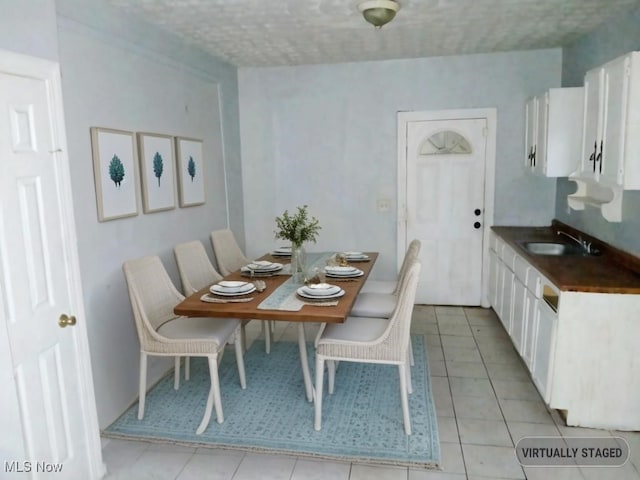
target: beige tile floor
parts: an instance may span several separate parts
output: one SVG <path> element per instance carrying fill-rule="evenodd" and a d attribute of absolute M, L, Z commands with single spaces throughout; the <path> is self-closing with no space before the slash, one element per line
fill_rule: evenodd
<path fill-rule="evenodd" d="M 137 480 L 142 479 L 175 480 L 280 480 L 486 480 L 490 479 L 599 480 L 640 480 L 640 432 L 619 432 L 566 427 L 557 413 L 547 411 L 522 363 L 492 310 L 477 308 L 418 306 L 414 309 L 413 334 L 425 334 L 441 444 L 442 469 L 437 471 L 320 461 L 301 458 L 240 452 L 227 450 L 193 448 L 103 439 L 103 454 L 109 473 L 107 479 Z M 624 466 L 616 468 L 545 468 L 521 467 L 516 460 L 513 447 L 521 437 L 533 435 L 543 436 L 612 435 L 624 437 L 630 445 L 631 459 Z M 296 340 L 296 330 L 292 324 L 277 324 L 276 339 Z M 259 322 L 252 322 L 249 327 L 249 342 L 261 333 Z M 309 339 L 315 335 L 315 328 L 308 328 Z"/>

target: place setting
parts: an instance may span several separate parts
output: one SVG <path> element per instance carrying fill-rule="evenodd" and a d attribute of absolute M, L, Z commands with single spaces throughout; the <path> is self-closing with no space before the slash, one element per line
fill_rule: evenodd
<path fill-rule="evenodd" d="M 291 257 L 292 251 L 292 250 L 291 246 L 283 246 L 278 248 L 277 248 L 271 252 L 271 255 L 275 257 Z"/>
<path fill-rule="evenodd" d="M 306 302 L 317 304 L 320 303 L 324 304 L 337 305 L 337 300 L 345 295 L 345 291 L 337 285 L 333 285 L 325 282 L 325 272 L 320 268 L 312 268 L 307 274 L 305 284 L 296 290 L 296 294 Z"/>
<path fill-rule="evenodd" d="M 261 292 L 266 288 L 266 284 L 259 279 L 254 282 L 234 281 L 229 281 L 223 280 L 213 285 L 209 288 L 209 292 L 201 296 L 201 301 L 212 303 L 243 303 L 252 301 L 253 297 L 246 296 L 256 291 Z"/>
<path fill-rule="evenodd" d="M 262 276 L 267 277 L 271 276 L 277 273 L 283 269 L 283 265 L 282 263 L 266 261 L 267 260 L 256 260 L 242 267 L 241 268 L 241 273 L 243 276 L 256 277 Z"/>
<path fill-rule="evenodd" d="M 357 251 L 347 251 L 343 253 L 347 262 L 366 262 L 370 261 L 370 257 L 363 252 Z"/>
<path fill-rule="evenodd" d="M 355 279 L 364 275 L 363 271 L 355 267 L 348 265 L 345 266 L 341 265 L 327 265 L 324 269 L 326 276 L 332 278 L 342 280 L 350 280 Z"/>

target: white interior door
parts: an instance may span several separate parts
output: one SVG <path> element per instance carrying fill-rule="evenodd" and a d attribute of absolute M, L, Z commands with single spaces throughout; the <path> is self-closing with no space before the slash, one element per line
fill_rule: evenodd
<path fill-rule="evenodd" d="M 94 479 L 103 477 L 100 445 L 81 295 L 66 154 L 62 150 L 65 146 L 57 68 L 36 59 L 0 52 L 0 225 L 0 377 L 2 384 L 0 395 L 0 445 L 1 471 L 8 475 L 20 472 L 33 478 L 52 477 L 69 479 L 85 478 Z M 65 327 L 59 325 L 63 314 L 67 315 Z"/>
<path fill-rule="evenodd" d="M 441 305 L 480 305 L 482 301 L 482 280 L 485 198 L 485 165 L 487 138 L 487 118 L 465 118 L 459 119 L 429 120 L 408 122 L 406 132 L 406 240 L 420 239 L 422 243 L 420 256 L 423 266 L 416 302 Z"/>

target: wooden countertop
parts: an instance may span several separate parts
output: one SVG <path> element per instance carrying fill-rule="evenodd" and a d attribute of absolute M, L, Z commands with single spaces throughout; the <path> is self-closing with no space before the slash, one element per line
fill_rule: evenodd
<path fill-rule="evenodd" d="M 552 225 L 547 227 L 503 227 L 493 226 L 492 230 L 541 273 L 562 291 L 577 291 L 605 293 L 640 294 L 640 259 L 576 230 L 555 220 Z M 592 241 L 603 253 L 599 256 L 552 256 L 531 254 L 523 247 L 522 242 L 559 242 L 567 243 L 572 241 L 563 236 L 558 237 L 557 230 L 568 232 L 575 236 L 579 234 L 588 241 Z"/>

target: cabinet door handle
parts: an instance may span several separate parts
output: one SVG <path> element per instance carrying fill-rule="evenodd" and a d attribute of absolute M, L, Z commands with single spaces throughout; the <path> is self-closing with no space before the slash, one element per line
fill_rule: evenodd
<path fill-rule="evenodd" d="M 602 164 L 603 146 L 603 142 L 601 139 L 600 148 L 600 153 L 598 154 L 596 158 L 596 162 L 599 162 L 599 173 L 602 173 Z"/>
<path fill-rule="evenodd" d="M 481 227 L 481 223 L 479 222 L 475 222 L 474 224 L 474 228 L 477 229 L 479 229 Z"/>
<path fill-rule="evenodd" d="M 536 150 L 537 145 L 534 145 L 532 155 L 532 166 L 535 167 L 536 165 Z"/>
<path fill-rule="evenodd" d="M 590 155 L 589 160 L 591 162 L 593 162 L 593 171 L 595 174 L 596 168 L 596 163 L 597 145 L 597 141 L 595 141 L 594 144 L 594 150 L 592 154 Z"/>
<path fill-rule="evenodd" d="M 477 216 L 480 216 L 481 212 L 482 213 L 481 209 L 478 209 L 478 208 L 474 210 L 474 214 Z"/>

